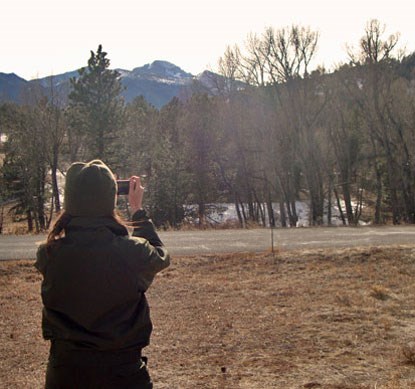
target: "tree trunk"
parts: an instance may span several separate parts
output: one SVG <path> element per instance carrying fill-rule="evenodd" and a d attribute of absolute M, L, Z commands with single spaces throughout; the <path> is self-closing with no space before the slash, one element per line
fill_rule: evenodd
<path fill-rule="evenodd" d="M 237 196 L 235 194 L 234 201 L 235 207 L 238 219 L 241 227 L 243 228 L 245 227 L 243 218 L 241 213 Z"/>
<path fill-rule="evenodd" d="M 281 201 L 279 202 L 280 212 L 281 224 L 283 228 L 287 227 L 286 213 L 285 206 L 283 201 Z"/>
<path fill-rule="evenodd" d="M 2 234 L 3 229 L 4 213 L 4 206 L 2 205 L 0 209 L 0 234 Z"/>
<path fill-rule="evenodd" d="M 204 202 L 200 202 L 198 205 L 198 211 L 199 223 L 199 227 L 203 227 L 205 225 L 206 219 L 206 214 L 205 216 L 206 211 L 206 207 Z"/>
<path fill-rule="evenodd" d="M 32 214 L 30 210 L 27 210 L 26 213 L 27 217 L 28 231 L 28 232 L 32 232 L 33 230 L 33 221 Z"/>
<path fill-rule="evenodd" d="M 378 225 L 382 223 L 381 217 L 382 197 L 382 174 L 380 169 L 377 163 L 375 163 L 376 179 L 376 192 L 375 213 L 375 218 L 374 223 Z"/>
<path fill-rule="evenodd" d="M 346 220 L 341 204 L 340 199 L 338 192 L 335 185 L 334 187 L 333 185 L 333 191 L 335 195 L 336 199 L 337 205 L 339 212 L 343 225 L 347 225 Z"/>
<path fill-rule="evenodd" d="M 348 177 L 342 177 L 342 185 L 343 198 L 345 203 L 346 213 L 349 226 L 350 225 L 354 225 L 355 223 L 352 204 L 351 205 L 351 200 L 350 187 L 348 181 L 347 183 Z"/>
<path fill-rule="evenodd" d="M 328 190 L 328 195 L 327 200 L 328 198 L 327 205 L 327 223 L 330 227 L 332 224 L 332 195 L 333 179 L 331 174 L 329 175 Z"/>
<path fill-rule="evenodd" d="M 268 199 L 268 200 L 266 204 L 267 206 L 268 218 L 270 227 L 275 227 L 275 219 L 273 207 L 272 202 L 271 195 L 269 192 Z"/>
<path fill-rule="evenodd" d="M 53 160 L 51 167 L 52 189 L 52 195 L 54 199 L 54 205 L 56 213 L 59 213 L 61 209 L 61 206 L 59 194 L 59 190 L 57 177 L 58 161 L 58 155 L 57 151 L 54 151 Z"/>

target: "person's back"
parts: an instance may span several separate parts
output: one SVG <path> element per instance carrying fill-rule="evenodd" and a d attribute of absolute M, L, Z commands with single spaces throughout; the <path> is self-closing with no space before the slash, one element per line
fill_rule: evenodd
<path fill-rule="evenodd" d="M 52 341 L 45 388 L 151 388 L 152 386 L 141 351 L 149 342 L 152 327 L 145 292 L 150 285 L 156 273 L 169 265 L 169 258 L 151 222 L 141 208 L 143 190 L 138 177 L 131 177 L 129 198 L 132 209 L 134 229 L 133 236 L 129 236 L 127 229 L 113 214 L 116 186 L 112 174 L 101 161 L 94 161 L 88 164 L 77 164 L 69 169 L 65 193 L 65 212 L 55 225 L 47 243 L 39 247 L 36 266 L 43 275 L 42 298 L 44 306 L 42 325 L 44 338 Z M 98 205 L 91 192 L 108 198 Z M 97 174 L 99 178 L 91 185 L 85 185 L 85 176 L 90 182 Z"/>

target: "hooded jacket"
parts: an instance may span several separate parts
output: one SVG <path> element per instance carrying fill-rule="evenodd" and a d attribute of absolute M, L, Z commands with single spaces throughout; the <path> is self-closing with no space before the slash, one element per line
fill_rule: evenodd
<path fill-rule="evenodd" d="M 47 250 L 45 243 L 39 247 L 35 266 L 43 275 L 41 294 L 44 306 L 42 318 L 42 330 L 45 339 L 63 343 L 70 349 L 100 351 L 124 351 L 141 349 L 149 344 L 152 325 L 145 293 L 157 273 L 169 265 L 169 256 L 145 212 L 141 210 L 133 214 L 134 230 L 131 237 L 126 228 L 107 217 L 73 217 L 65 231 L 65 237 L 58 240 Z"/>

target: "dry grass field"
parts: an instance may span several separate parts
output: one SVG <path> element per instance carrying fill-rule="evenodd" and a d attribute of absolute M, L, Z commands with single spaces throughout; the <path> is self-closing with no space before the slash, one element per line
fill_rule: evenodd
<path fill-rule="evenodd" d="M 415 246 L 279 252 L 274 256 L 268 253 L 174 258 L 171 267 L 159 275 L 148 293 L 154 325 L 152 343 L 145 352 L 156 389 L 236 388 L 331 388 L 344 389 L 353 388 L 394 389 L 415 388 L 415 335 Z M 42 388 L 48 345 L 42 340 L 40 331 L 41 307 L 39 292 L 41 279 L 30 261 L 0 262 L 0 387 L 9 389 Z"/>

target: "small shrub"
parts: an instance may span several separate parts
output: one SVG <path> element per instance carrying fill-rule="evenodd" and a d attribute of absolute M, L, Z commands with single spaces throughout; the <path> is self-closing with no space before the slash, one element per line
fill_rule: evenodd
<path fill-rule="evenodd" d="M 415 342 L 413 341 L 410 342 L 402 346 L 402 353 L 404 357 L 406 362 L 411 364 L 415 364 Z"/>
<path fill-rule="evenodd" d="M 373 297 L 379 300 L 384 301 L 390 298 L 390 294 L 388 290 L 384 287 L 380 285 L 374 285 L 370 294 Z"/>

